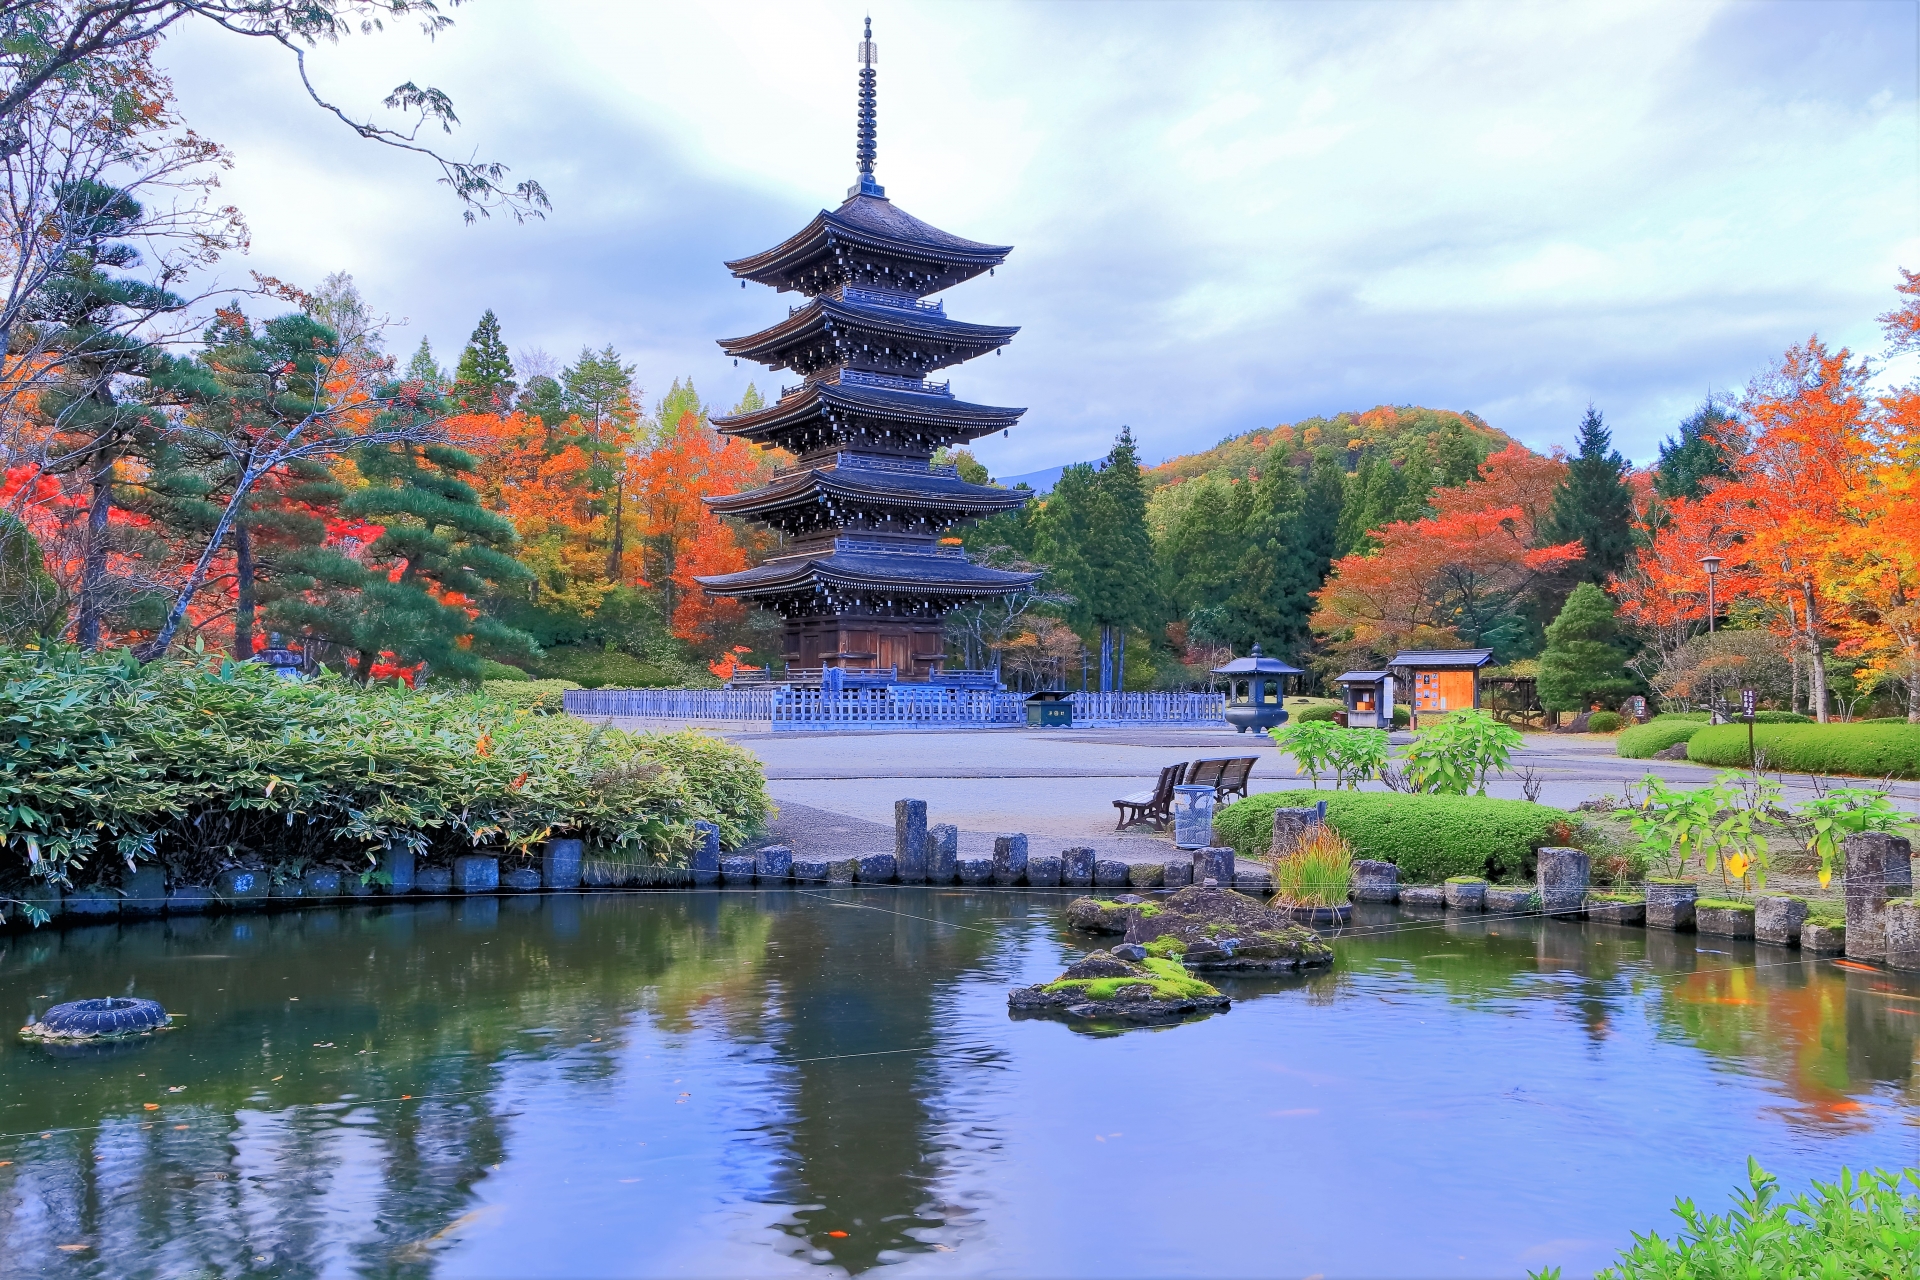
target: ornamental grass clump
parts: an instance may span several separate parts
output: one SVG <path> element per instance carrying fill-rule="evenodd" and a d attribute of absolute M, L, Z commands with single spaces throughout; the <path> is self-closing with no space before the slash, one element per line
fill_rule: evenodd
<path fill-rule="evenodd" d="M 1338 832 L 1324 823 L 1316 823 L 1306 828 L 1287 851 L 1276 850 L 1269 860 L 1275 894 L 1274 905 L 1309 907 L 1332 907 L 1346 904 L 1351 883 L 1353 856 L 1352 848 Z"/>
<path fill-rule="evenodd" d="M 437 860 L 473 850 L 523 854 L 551 835 L 564 834 L 659 865 L 684 864 L 696 819 L 715 822 L 729 846 L 743 840 L 770 809 L 761 769 L 749 753 L 698 734 L 637 735 L 500 703 L 481 694 L 361 688 L 339 677 L 287 682 L 252 664 L 191 655 L 142 667 L 127 656 L 0 649 L 0 715 L 9 748 L 0 759 L 0 881 L 106 882 L 140 862 L 161 862 L 178 882 L 205 883 L 223 866 L 293 863 L 364 873 L 390 843 Z"/>

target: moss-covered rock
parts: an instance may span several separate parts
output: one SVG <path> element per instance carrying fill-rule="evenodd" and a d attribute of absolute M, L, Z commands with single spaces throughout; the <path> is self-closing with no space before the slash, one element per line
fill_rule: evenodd
<path fill-rule="evenodd" d="M 1152 917 L 1136 912 L 1129 919 L 1126 941 L 1146 947 L 1150 956 L 1182 956 L 1187 967 L 1202 970 L 1249 971 L 1282 971 L 1331 965 L 1333 949 L 1311 930 L 1295 925 L 1287 915 L 1231 890 L 1197 886 L 1180 890 L 1161 901 Z"/>
<path fill-rule="evenodd" d="M 1172 1022 L 1190 1016 L 1225 1010 L 1231 1001 L 1210 985 L 1191 976 L 1177 959 L 1152 955 L 1135 965 L 1104 951 L 1094 951 L 1075 964 L 1053 982 L 1013 990 L 1009 995 L 1009 1009 L 1015 1015 L 1061 1016 L 1069 1019 L 1134 1023 Z"/>
<path fill-rule="evenodd" d="M 1074 899 L 1066 907 L 1066 922 L 1070 928 L 1084 932 L 1106 934 L 1125 934 L 1130 917 L 1136 915 L 1150 919 L 1160 908 L 1138 896 L 1128 894 L 1112 899 L 1085 897 Z"/>

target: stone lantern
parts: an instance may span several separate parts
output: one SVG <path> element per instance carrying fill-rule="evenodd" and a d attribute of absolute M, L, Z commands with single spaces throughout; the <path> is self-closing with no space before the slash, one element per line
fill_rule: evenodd
<path fill-rule="evenodd" d="M 1283 706 L 1287 677 L 1303 674 L 1301 670 L 1279 659 L 1264 656 L 1259 645 L 1255 643 L 1248 657 L 1236 659 L 1214 670 L 1214 674 L 1228 677 L 1229 689 L 1225 717 L 1240 733 L 1251 729 L 1263 731 L 1285 723 L 1289 716 Z"/>

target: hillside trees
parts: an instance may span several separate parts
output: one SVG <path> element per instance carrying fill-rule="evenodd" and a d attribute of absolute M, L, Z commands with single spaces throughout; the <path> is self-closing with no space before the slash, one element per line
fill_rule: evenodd
<path fill-rule="evenodd" d="M 1152 543 L 1147 524 L 1147 495 L 1131 430 L 1124 427 L 1099 470 L 1085 464 L 1067 468 L 1038 516 L 1035 543 L 1036 557 L 1052 568 L 1051 581 L 1058 590 L 1073 597 L 1072 618 L 1099 631 L 1102 691 L 1115 690 L 1116 669 L 1124 680 L 1126 628 L 1151 624 L 1157 615 Z"/>

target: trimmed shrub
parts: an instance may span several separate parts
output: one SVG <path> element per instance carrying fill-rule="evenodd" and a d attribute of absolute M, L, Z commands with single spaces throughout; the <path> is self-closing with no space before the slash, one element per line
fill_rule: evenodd
<path fill-rule="evenodd" d="M 1808 724 L 1815 723 L 1813 717 L 1788 711 L 1765 710 L 1756 712 L 1753 720 L 1758 724 Z"/>
<path fill-rule="evenodd" d="M 1658 714 L 1650 718 L 1650 723 L 1674 722 L 1685 721 L 1703 724 L 1709 722 L 1711 718 L 1710 713 L 1705 711 L 1689 711 L 1685 712 L 1668 712 Z"/>
<path fill-rule="evenodd" d="M 1656 718 L 1647 724 L 1630 727 L 1623 731 L 1616 741 L 1616 755 L 1623 758 L 1644 759 L 1678 743 L 1687 742 L 1706 727 L 1705 721 L 1662 716 Z"/>
<path fill-rule="evenodd" d="M 1230 804 L 1215 816 L 1215 839 L 1233 847 L 1239 857 L 1262 858 L 1269 852 L 1274 809 L 1328 802 L 1328 822 L 1352 847 L 1354 857 L 1395 862 L 1407 883 L 1438 883 L 1451 876 L 1482 875 L 1497 878 L 1530 872 L 1534 851 L 1543 845 L 1566 844 L 1575 837 L 1566 812 L 1524 801 L 1465 796 L 1297 790 L 1259 794 Z"/>
<path fill-rule="evenodd" d="M 1911 723 L 1906 716 L 1894 716 L 1892 717 L 1878 717 L 1865 720 L 1859 723 L 1872 725 L 1893 724 L 1905 725 Z"/>
<path fill-rule="evenodd" d="M 1588 719 L 1588 733 L 1612 733 L 1620 731 L 1624 722 L 1621 716 L 1613 712 L 1602 711 L 1592 713 Z"/>
<path fill-rule="evenodd" d="M 533 679 L 527 672 L 519 668 L 482 657 L 480 661 L 481 680 L 483 684 L 509 682 L 524 682 Z"/>
<path fill-rule="evenodd" d="M 1411 708 L 1404 704 L 1396 703 L 1393 709 L 1393 723 L 1395 728 L 1400 729 L 1407 728 L 1411 723 Z"/>
<path fill-rule="evenodd" d="M 621 651 L 588 645 L 551 647 L 533 662 L 539 677 L 571 681 L 584 688 L 619 687 L 647 688 L 691 685 L 712 687 L 718 684 L 703 668 L 697 672 L 683 665 L 648 662 Z"/>
<path fill-rule="evenodd" d="M 519 681 L 501 681 L 487 680 L 482 682 L 482 693 L 502 705 L 517 709 L 523 708 L 538 714 L 564 714 L 564 690 L 582 687 L 574 682 L 563 680 L 533 680 L 523 675 Z"/>
<path fill-rule="evenodd" d="M 1768 768 L 1791 772 L 1851 775 L 1872 778 L 1920 778 L 1920 726 L 1840 724 L 1760 724 L 1753 728 L 1755 750 L 1765 753 Z M 1689 740 L 1689 760 L 1723 767 L 1744 768 L 1748 762 L 1748 727 L 1744 724 L 1704 727 Z"/>
<path fill-rule="evenodd" d="M 7 722 L 8 751 L 0 761 L 0 880 L 115 877 L 135 859 L 165 863 L 178 879 L 195 881 L 248 859 L 365 870 L 388 841 L 404 841 L 435 859 L 473 850 L 520 851 L 552 832 L 565 832 L 659 865 L 684 865 L 695 819 L 713 820 L 730 846 L 745 839 L 770 808 L 759 763 L 746 751 L 699 734 L 635 735 L 510 707 L 481 694 L 360 688 L 338 677 L 288 682 L 253 664 L 194 656 L 139 667 L 129 656 L 0 650 L 0 720 Z"/>
<path fill-rule="evenodd" d="M 1317 704 L 1290 712 L 1291 719 L 1297 722 L 1320 721 L 1331 721 L 1335 719 L 1336 708 L 1330 705 L 1322 704 Z"/>

